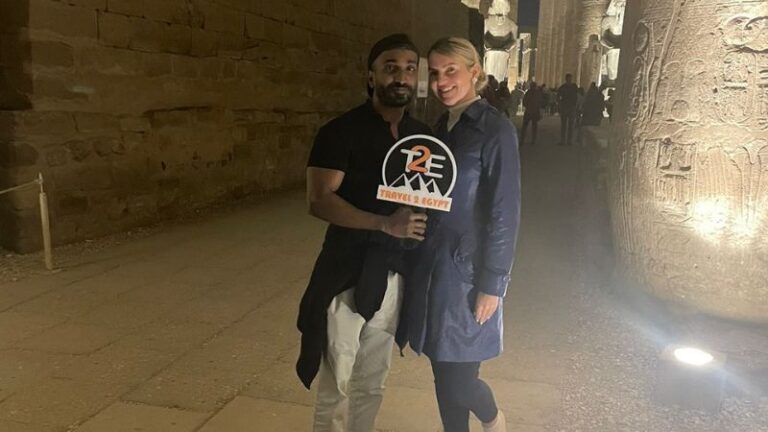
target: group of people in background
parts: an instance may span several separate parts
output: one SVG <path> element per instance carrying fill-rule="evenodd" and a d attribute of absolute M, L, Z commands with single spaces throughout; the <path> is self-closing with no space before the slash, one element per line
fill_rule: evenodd
<path fill-rule="evenodd" d="M 489 84 L 481 95 L 496 109 L 512 118 L 517 117 L 522 110 L 523 122 L 520 134 L 520 145 L 524 144 L 529 127 L 533 130 L 531 144 L 535 145 L 537 138 L 538 122 L 546 115 L 559 115 L 561 119 L 561 136 L 560 145 L 571 145 L 580 126 L 599 126 L 606 114 L 610 120 L 613 109 L 613 90 L 598 86 L 593 82 L 587 90 L 576 85 L 571 74 L 566 74 L 565 83 L 551 88 L 544 84 L 539 85 L 535 82 L 518 83 L 511 92 L 507 81 L 498 82 L 493 76 L 489 76 Z"/>

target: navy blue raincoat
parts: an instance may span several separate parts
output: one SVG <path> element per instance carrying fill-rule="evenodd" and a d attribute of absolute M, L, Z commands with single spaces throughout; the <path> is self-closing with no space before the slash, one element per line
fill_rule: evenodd
<path fill-rule="evenodd" d="M 424 353 L 433 361 L 456 362 L 482 361 L 498 356 L 502 350 L 503 323 L 502 302 L 493 316 L 481 326 L 474 319 L 475 301 L 478 291 L 501 297 L 505 295 L 514 258 L 520 215 L 520 167 L 516 129 L 507 118 L 482 99 L 469 106 L 451 131 L 447 132 L 447 114 L 440 121 L 435 135 L 451 148 L 457 162 L 457 179 L 452 195 L 453 200 L 451 212 L 430 211 L 426 238 L 410 259 L 412 267 L 406 279 L 406 296 L 398 339 L 401 348 L 407 341 L 417 353 Z"/>

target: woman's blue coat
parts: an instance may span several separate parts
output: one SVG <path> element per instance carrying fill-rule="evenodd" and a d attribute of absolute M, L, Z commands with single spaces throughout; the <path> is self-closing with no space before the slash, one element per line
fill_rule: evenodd
<path fill-rule="evenodd" d="M 439 121 L 436 136 L 451 148 L 457 162 L 457 179 L 452 195 L 453 200 L 451 212 L 430 211 L 426 238 L 412 256 L 412 268 L 407 276 L 402 328 L 398 338 L 402 346 L 406 340 L 417 353 L 424 353 L 434 361 L 462 362 L 481 361 L 498 356 L 502 350 L 503 322 L 501 300 L 497 312 L 482 326 L 474 320 L 474 304 L 478 291 L 504 298 L 514 257 L 520 216 L 521 189 L 517 133 L 510 120 L 482 99 L 467 108 L 451 132 L 447 131 L 447 115 Z"/>

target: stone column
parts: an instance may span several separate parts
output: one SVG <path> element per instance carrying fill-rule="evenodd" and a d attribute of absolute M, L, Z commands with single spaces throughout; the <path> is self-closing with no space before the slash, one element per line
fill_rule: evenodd
<path fill-rule="evenodd" d="M 578 24 L 581 20 L 581 0 L 568 0 L 566 4 L 567 8 L 565 12 L 564 39 L 563 66 L 561 73 L 560 83 L 564 82 L 564 75 L 568 73 L 572 74 L 575 80 L 578 72 L 579 42 L 577 36 L 577 30 Z"/>
<path fill-rule="evenodd" d="M 590 37 L 594 35 L 599 38 L 602 18 L 611 0 L 581 0 L 581 9 L 580 18 L 577 27 L 577 34 L 579 57 L 579 64 L 577 82 L 581 87 L 587 88 L 591 82 L 598 80 L 598 76 L 584 75 L 585 71 L 592 70 L 593 66 L 588 66 L 585 64 L 591 61 L 590 43 Z"/>
<path fill-rule="evenodd" d="M 768 323 L 768 2 L 747 0 L 724 2 L 717 0 L 650 0 L 627 2 L 615 118 L 610 179 L 612 216 L 616 247 L 625 271 L 649 291 L 659 297 L 717 316 Z"/>
<path fill-rule="evenodd" d="M 552 51 L 553 27 L 554 0 L 541 0 L 540 7 L 538 29 L 536 45 L 537 49 L 536 56 L 536 68 L 535 73 L 537 83 L 541 84 L 547 82 L 548 77 L 551 66 L 549 57 Z"/>

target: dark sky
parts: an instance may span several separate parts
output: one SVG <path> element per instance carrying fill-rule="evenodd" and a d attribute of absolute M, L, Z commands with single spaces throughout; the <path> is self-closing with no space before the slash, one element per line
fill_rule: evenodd
<path fill-rule="evenodd" d="M 539 4 L 539 0 L 519 0 L 519 18 L 518 16 L 520 26 L 537 26 L 538 22 Z"/>

